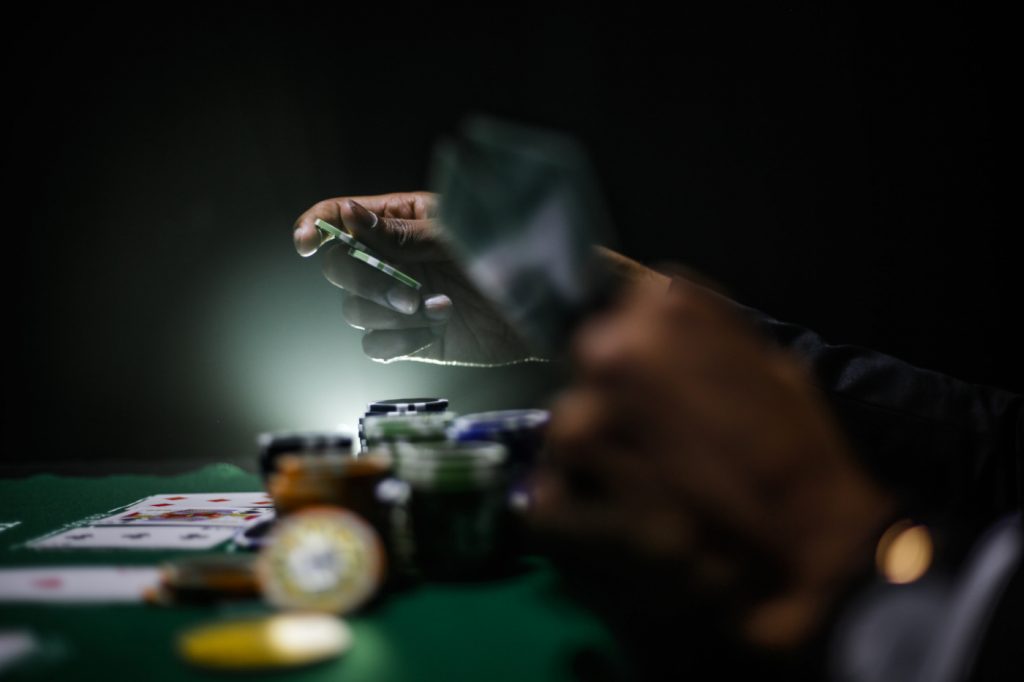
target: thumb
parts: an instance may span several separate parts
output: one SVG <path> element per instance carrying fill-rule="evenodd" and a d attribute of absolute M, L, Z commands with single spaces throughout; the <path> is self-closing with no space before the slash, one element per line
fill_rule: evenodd
<path fill-rule="evenodd" d="M 343 201 L 340 211 L 343 223 L 353 236 L 384 257 L 403 262 L 425 262 L 451 259 L 449 240 L 435 219 L 420 219 L 416 220 L 378 215 L 354 200 Z"/>

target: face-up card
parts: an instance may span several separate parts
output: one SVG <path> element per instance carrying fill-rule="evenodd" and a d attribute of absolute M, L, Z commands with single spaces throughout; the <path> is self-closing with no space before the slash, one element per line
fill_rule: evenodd
<path fill-rule="evenodd" d="M 68 603 L 103 602 L 137 602 L 142 600 L 144 591 L 158 586 L 160 581 L 160 569 L 152 567 L 81 566 L 77 567 L 41 567 L 0 569 L 0 602 L 64 602 Z"/>
<path fill-rule="evenodd" d="M 34 549 L 112 548 L 125 549 L 209 549 L 231 538 L 237 531 L 237 527 L 183 526 L 146 526 L 136 527 L 120 525 L 118 526 L 88 526 L 77 528 L 32 541 L 28 546 Z"/>
<path fill-rule="evenodd" d="M 151 496 L 130 505 L 128 509 L 132 511 L 147 510 L 200 509 L 273 508 L 273 502 L 265 492 L 244 492 L 242 493 L 171 493 Z"/>
<path fill-rule="evenodd" d="M 194 525 L 238 527 L 248 526 L 273 517 L 273 510 L 265 508 L 249 508 L 241 509 L 221 508 L 210 509 L 180 508 L 169 510 L 129 510 L 95 521 L 96 526 L 121 525 L 141 526 L 158 525 L 164 526 L 177 525 Z"/>

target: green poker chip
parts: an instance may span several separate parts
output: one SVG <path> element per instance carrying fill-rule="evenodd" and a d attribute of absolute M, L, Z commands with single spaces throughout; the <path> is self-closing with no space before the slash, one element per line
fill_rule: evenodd
<path fill-rule="evenodd" d="M 420 290 L 422 286 L 420 282 L 387 263 L 359 248 L 350 248 L 348 254 L 353 257 L 390 276 L 408 286 L 416 290 Z"/>
<path fill-rule="evenodd" d="M 501 482 L 503 475 L 502 467 L 507 457 L 507 449 L 502 444 L 481 442 L 463 443 L 418 443 L 404 442 L 397 444 L 397 461 L 395 471 L 398 478 L 415 487 L 427 487 L 439 490 L 473 489 Z"/>
<path fill-rule="evenodd" d="M 456 416 L 454 412 L 437 412 L 402 415 L 372 415 L 361 418 L 362 433 L 368 444 L 384 442 L 415 441 L 444 441 L 447 437 L 447 430 Z"/>
<path fill-rule="evenodd" d="M 367 246 L 339 228 L 321 219 L 317 219 L 314 224 L 318 229 L 327 234 L 332 238 L 338 239 L 350 247 L 360 249 L 366 251 L 370 251 Z"/>

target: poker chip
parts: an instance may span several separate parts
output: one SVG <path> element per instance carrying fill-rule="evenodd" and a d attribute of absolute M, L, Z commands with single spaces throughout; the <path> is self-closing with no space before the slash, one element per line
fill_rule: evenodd
<path fill-rule="evenodd" d="M 368 404 L 366 416 L 381 414 L 398 414 L 428 412 L 442 412 L 448 409 L 449 401 L 444 398 L 403 398 L 377 401 Z"/>
<path fill-rule="evenodd" d="M 347 251 L 349 255 L 386 274 L 406 285 L 416 290 L 421 290 L 422 284 L 415 279 L 367 252 L 358 248 L 351 248 Z"/>
<path fill-rule="evenodd" d="M 477 442 L 473 443 L 400 443 L 396 445 L 398 455 L 395 472 L 397 478 L 408 487 L 402 508 L 407 514 L 407 525 L 412 562 L 419 574 L 428 579 L 458 579 L 484 575 L 501 564 L 507 544 L 508 513 L 505 501 L 506 485 L 502 467 L 506 454 L 504 446 L 498 443 Z"/>
<path fill-rule="evenodd" d="M 523 409 L 496 411 L 464 415 L 453 421 L 450 431 L 451 439 L 458 442 L 479 441 L 487 441 L 500 442 L 508 448 L 510 466 L 522 473 L 532 465 L 541 447 L 544 435 L 550 416 L 549 411 L 537 409 Z"/>
<path fill-rule="evenodd" d="M 346 433 L 337 431 L 288 431 L 284 432 L 268 432 L 260 434 L 257 439 L 259 451 L 259 464 L 262 475 L 266 479 L 276 470 L 278 459 L 283 455 L 290 453 L 328 454 L 347 453 L 351 452 L 352 436 Z"/>
<path fill-rule="evenodd" d="M 395 465 L 395 474 L 401 480 L 415 487 L 427 487 L 435 489 L 460 489 L 477 488 L 500 480 L 502 475 L 501 468 L 507 455 L 506 447 L 498 443 L 480 442 L 468 443 L 415 443 L 403 442 L 396 445 L 397 461 Z"/>
<path fill-rule="evenodd" d="M 261 552 L 257 566 L 257 573 L 264 598 L 268 603 L 283 609 L 307 610 L 341 614 L 355 610 L 373 596 L 383 581 L 385 558 L 382 542 L 372 527 L 355 513 L 335 507 L 310 507 L 280 520 L 272 533 L 272 542 Z"/>
<path fill-rule="evenodd" d="M 308 665 L 336 658 L 352 647 L 352 633 L 345 622 L 328 614 L 308 613 L 293 613 L 259 617 L 235 619 L 202 625 L 186 631 L 177 638 L 178 654 L 189 663 L 198 667 L 220 670 L 259 670 L 289 668 Z"/>
<path fill-rule="evenodd" d="M 365 423 L 368 418 L 377 417 L 403 417 L 446 412 L 450 401 L 443 398 L 398 398 L 371 402 L 368 406 L 364 417 L 359 419 L 358 434 L 361 450 L 366 451 L 373 443 L 368 443 L 366 436 Z"/>
<path fill-rule="evenodd" d="M 531 503 L 529 477 L 543 444 L 543 439 L 550 417 L 549 411 L 537 409 L 522 409 L 485 412 L 460 416 L 453 423 L 450 430 L 452 441 L 463 442 L 487 441 L 502 443 L 507 448 L 508 454 L 506 464 L 509 486 L 508 505 L 520 515 L 525 514 Z"/>
<path fill-rule="evenodd" d="M 453 412 L 425 412 L 419 413 L 370 415 L 361 419 L 362 437 L 370 447 L 380 443 L 392 443 L 404 441 L 418 442 L 423 441 L 442 441 L 447 439 L 448 429 L 455 417 Z"/>
<path fill-rule="evenodd" d="M 452 425 L 452 437 L 457 440 L 488 440 L 506 434 L 541 430 L 546 427 L 551 414 L 546 410 L 534 409 L 518 409 L 487 412 L 464 415 L 455 419 Z"/>
<path fill-rule="evenodd" d="M 317 228 L 329 235 L 329 237 L 337 239 L 350 247 L 366 251 L 370 251 L 369 247 L 357 240 L 349 234 L 329 223 L 318 218 L 314 223 Z"/>
<path fill-rule="evenodd" d="M 146 601 L 157 604 L 206 603 L 231 599 L 243 599 L 257 597 L 259 593 L 252 556 L 243 554 L 211 554 L 195 557 L 185 557 L 166 562 L 160 568 L 160 584 L 146 594 Z"/>

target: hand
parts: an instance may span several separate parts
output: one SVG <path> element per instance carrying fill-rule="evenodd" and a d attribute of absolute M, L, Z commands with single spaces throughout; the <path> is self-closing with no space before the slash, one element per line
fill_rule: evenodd
<path fill-rule="evenodd" d="M 767 347 L 739 317 L 726 299 L 691 283 L 676 279 L 671 290 L 658 283 L 640 282 L 607 313 L 591 321 L 577 337 L 578 382 L 556 407 L 549 433 L 549 454 L 535 481 L 532 519 L 543 532 L 590 546 L 605 546 L 605 556 L 628 557 L 638 570 L 628 583 L 661 586 L 651 597 L 662 608 L 681 613 L 699 599 L 710 604 L 739 638 L 759 649 L 792 649 L 809 639 L 846 583 L 871 563 L 874 534 L 892 514 L 892 502 L 859 469 L 831 417 L 796 362 L 780 350 Z M 638 569 L 659 566 L 658 580 Z"/>
<path fill-rule="evenodd" d="M 308 257 L 324 247 L 324 277 L 343 290 L 343 317 L 353 327 L 367 331 L 362 341 L 365 354 L 379 361 L 406 360 L 475 365 L 499 365 L 530 359 L 530 352 L 515 330 L 508 326 L 493 305 L 478 292 L 454 259 L 449 242 L 436 221 L 437 196 L 423 191 L 360 197 L 342 197 L 319 202 L 300 216 L 292 230 L 297 253 Z M 420 292 L 348 255 L 348 247 L 334 248 L 337 240 L 327 240 L 313 224 L 318 218 L 346 230 L 385 260 L 424 284 Z"/>

